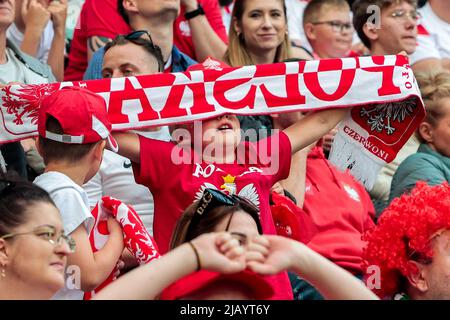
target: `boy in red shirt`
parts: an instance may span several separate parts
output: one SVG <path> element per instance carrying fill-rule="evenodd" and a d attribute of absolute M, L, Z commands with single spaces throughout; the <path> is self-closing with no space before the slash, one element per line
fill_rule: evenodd
<path fill-rule="evenodd" d="M 242 196 L 250 200 L 259 207 L 263 232 L 267 234 L 276 234 L 269 205 L 270 188 L 278 181 L 284 179 L 289 175 L 291 155 L 315 141 L 341 121 L 346 111 L 341 109 L 334 109 L 313 113 L 281 132 L 256 143 L 241 143 L 240 123 L 235 115 L 226 115 L 187 125 L 184 135 L 180 135 L 178 141 L 184 143 L 177 145 L 173 143 L 148 139 L 129 132 L 119 132 L 114 135 L 120 147 L 118 152 L 132 161 L 136 181 L 147 186 L 154 196 L 154 237 L 162 254 L 167 252 L 171 236 L 177 220 L 185 209 L 194 201 L 201 197 L 204 188 L 211 188 Z M 293 298 L 286 274 L 282 274 L 276 277 L 277 285 L 284 289 L 277 292 L 275 299 Z"/>

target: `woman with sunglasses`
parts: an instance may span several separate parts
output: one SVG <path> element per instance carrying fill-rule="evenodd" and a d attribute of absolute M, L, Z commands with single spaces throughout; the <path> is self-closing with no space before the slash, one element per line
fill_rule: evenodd
<path fill-rule="evenodd" d="M 65 270 L 68 254 L 74 251 L 75 247 L 73 240 L 64 235 L 63 226 L 58 210 L 46 191 L 31 183 L 0 179 L 0 299 L 49 299 L 64 286 L 65 278 Z"/>

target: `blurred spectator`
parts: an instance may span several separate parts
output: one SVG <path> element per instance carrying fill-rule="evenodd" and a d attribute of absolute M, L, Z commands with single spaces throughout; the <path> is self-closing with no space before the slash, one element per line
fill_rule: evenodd
<path fill-rule="evenodd" d="M 7 84 L 14 82 L 29 84 L 35 84 L 56 82 L 56 80 L 49 66 L 30 56 L 21 51 L 14 43 L 7 39 L 7 29 L 11 26 L 14 21 L 15 9 L 15 0 L 9 1 L 1 1 L 0 6 L 2 9 L 2 14 L 0 18 L 0 45 L 0 88 Z M 16 142 L 1 145 L 1 151 L 9 170 L 11 169 L 18 172 L 22 178 L 27 178 L 27 170 L 24 150 L 20 142 Z M 38 155 L 35 148 L 31 148 L 28 152 L 31 157 L 38 158 L 38 161 L 43 162 Z"/>
<path fill-rule="evenodd" d="M 178 72 L 185 71 L 191 65 L 197 63 L 188 56 L 182 52 L 174 45 L 173 40 L 174 36 L 173 31 L 173 24 L 177 16 L 179 9 L 179 5 L 177 1 L 165 2 L 164 5 L 157 5 L 151 2 L 146 2 L 147 7 L 143 6 L 138 7 L 137 9 L 129 5 L 129 2 L 119 0 L 118 5 L 121 16 L 130 26 L 134 30 L 141 30 L 148 31 L 150 35 L 150 41 L 154 42 L 161 49 L 164 66 L 164 72 Z M 84 76 L 85 79 L 98 79 L 102 78 L 102 64 L 104 52 L 104 48 L 100 48 L 93 56 L 91 60 Z"/>
<path fill-rule="evenodd" d="M 180 0 L 169 1 L 157 0 L 86 0 L 81 11 L 79 23 L 80 28 L 75 30 L 69 57 L 69 63 L 65 73 L 65 80 L 81 80 L 94 53 L 117 35 L 130 33 L 132 29 L 120 15 L 118 8 L 118 1 L 145 16 L 146 10 L 161 11 L 165 8 L 180 8 Z M 220 51 L 219 59 L 225 50 L 226 34 L 221 18 L 219 5 L 216 0 L 199 0 L 205 14 L 199 14 L 187 21 L 184 15 L 184 7 L 174 16 L 178 16 L 173 24 L 173 40 L 176 46 L 183 52 L 187 50 L 186 54 L 195 60 L 197 53 L 200 60 L 208 56 L 216 56 L 215 49 Z M 165 25 L 167 17 L 163 16 L 154 21 L 145 21 L 146 24 Z M 184 0 L 182 4 L 197 12 L 197 2 Z M 161 47 L 164 53 L 163 45 L 155 41 Z M 154 34 L 157 30 L 147 30 Z"/>
<path fill-rule="evenodd" d="M 283 61 L 289 58 L 297 58 L 310 59 L 311 57 L 303 50 L 299 48 L 291 48 L 290 41 L 288 36 L 286 8 L 283 0 L 269 0 L 265 1 L 251 0 L 236 0 L 234 6 L 232 14 L 233 26 L 229 32 L 229 45 L 223 60 L 233 67 L 251 65 L 265 64 L 279 62 Z"/>
<path fill-rule="evenodd" d="M 420 15 L 416 9 L 416 0 L 404 0 L 400 1 L 390 0 L 356 0 L 353 4 L 353 20 L 354 26 L 359 36 L 366 47 L 370 50 L 372 55 L 390 55 L 397 54 L 404 50 L 407 54 L 411 54 L 416 50 L 417 32 L 417 25 L 420 20 Z M 414 134 L 407 142 L 399 152 L 394 160 L 382 168 L 373 187 L 369 192 L 373 199 L 378 215 L 386 205 L 389 195 L 392 178 L 400 163 L 410 155 L 416 152 L 419 146 L 417 138 Z M 374 16 L 373 10 L 367 8 L 373 4 L 381 8 L 380 17 Z"/>
<path fill-rule="evenodd" d="M 426 70 L 434 70 L 442 68 L 450 71 L 450 1 L 446 0 L 429 0 L 424 7 L 418 9 L 422 16 L 421 23 L 419 27 L 418 44 L 416 52 L 411 57 L 411 64 L 415 72 Z"/>
<path fill-rule="evenodd" d="M 416 77 L 424 102 L 427 113 L 426 117 L 419 127 L 417 133 L 419 139 L 421 143 L 417 153 L 412 154 L 401 163 L 394 176 L 392 182 L 389 202 L 404 193 L 410 191 L 419 180 L 425 181 L 430 185 L 436 185 L 445 181 L 450 182 L 450 131 L 449 127 L 450 119 L 450 72 L 441 72 L 429 74 L 418 73 Z"/>
<path fill-rule="evenodd" d="M 447 182 L 436 186 L 429 186 L 421 182 L 407 195 L 405 194 L 393 201 L 381 216 L 376 227 L 363 236 L 367 243 L 364 253 L 367 286 L 371 287 L 381 298 L 389 298 L 397 300 L 450 300 L 450 288 L 448 284 L 449 271 L 448 252 L 450 245 L 450 188 Z"/>
<path fill-rule="evenodd" d="M 65 30 L 67 11 L 67 0 L 59 0 L 55 1 L 43 0 L 16 0 L 15 15 L 14 23 L 7 29 L 7 36 L 15 45 L 20 47 L 22 51 L 36 58 L 44 63 L 48 63 L 52 69 L 53 73 L 58 81 L 62 81 L 64 73 Z"/>
<path fill-rule="evenodd" d="M 351 52 L 353 29 L 350 13 L 350 8 L 346 0 L 311 0 L 304 10 L 303 22 L 303 26 L 307 39 L 311 46 L 314 59 L 339 58 L 343 58 L 355 54 Z"/>

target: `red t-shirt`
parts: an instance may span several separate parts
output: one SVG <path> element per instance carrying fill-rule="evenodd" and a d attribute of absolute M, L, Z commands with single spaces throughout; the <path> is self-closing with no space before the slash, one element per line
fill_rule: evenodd
<path fill-rule="evenodd" d="M 367 230 L 375 226 L 373 219 L 375 214 L 373 205 L 367 192 L 361 184 L 357 182 L 349 172 L 342 172 L 332 165 L 325 157 L 321 147 L 317 146 L 310 153 L 307 158 L 305 192 L 303 211 L 311 218 L 313 226 L 302 226 L 311 230 L 314 234 L 307 244 L 310 248 L 342 267 L 353 273 L 361 273 L 362 251 L 365 244 L 361 239 L 362 234 Z"/>
<path fill-rule="evenodd" d="M 155 239 L 162 255 L 167 252 L 172 234 L 177 221 L 183 211 L 197 199 L 201 197 L 204 188 L 213 188 L 238 194 L 251 200 L 259 206 L 261 223 L 265 234 L 277 234 L 270 210 L 269 201 L 270 189 L 275 182 L 286 178 L 289 174 L 291 158 L 291 145 L 288 137 L 282 131 L 281 133 L 255 143 L 245 143 L 241 153 L 237 147 L 238 157 L 242 154 L 248 159 L 252 159 L 251 165 L 247 160 L 244 165 L 237 162 L 230 164 L 209 164 L 194 160 L 198 158 L 195 154 L 189 157 L 189 163 L 176 164 L 172 159 L 181 152 L 181 148 L 172 143 L 140 137 L 140 165 L 133 164 L 134 175 L 137 183 L 148 186 L 154 198 L 154 221 L 153 230 Z M 271 277 L 277 292 L 275 299 L 292 299 L 292 291 L 286 272 L 278 276 Z M 258 150 L 258 160 L 256 157 L 248 158 L 252 154 L 256 154 L 254 150 Z"/>
<path fill-rule="evenodd" d="M 112 39 L 119 34 L 128 34 L 131 30 L 129 26 L 120 15 L 117 8 L 117 0 L 86 0 L 82 8 L 77 26 L 80 26 L 75 29 L 74 35 L 70 50 L 68 66 L 65 71 L 64 81 L 75 81 L 82 80 L 84 73 L 88 66 L 87 55 L 87 42 L 89 37 L 97 36 L 106 37 Z"/>
<path fill-rule="evenodd" d="M 191 35 L 191 31 L 189 26 L 189 22 L 184 18 L 185 11 L 183 6 L 179 15 L 174 24 L 174 42 L 180 51 L 186 54 L 195 60 L 197 60 L 193 43 Z M 205 15 L 211 26 L 216 33 L 222 40 L 226 45 L 228 42 L 228 38 L 225 27 L 223 23 L 220 7 L 217 0 L 199 0 L 198 2 L 201 4 L 205 12 Z"/>
<path fill-rule="evenodd" d="M 128 34 L 131 30 L 130 26 L 123 20 L 118 11 L 117 0 L 86 0 L 81 11 L 78 24 L 79 28 L 76 28 L 71 46 L 68 65 L 65 71 L 64 81 L 76 81 L 81 80 L 88 65 L 87 56 L 87 41 L 89 37 L 98 36 L 105 37 L 113 39 L 117 34 Z M 188 22 L 184 19 L 184 9 L 182 8 L 180 14 L 174 23 L 174 43 L 180 51 L 195 59 L 195 52 Z M 212 27 L 223 41 L 227 44 L 227 35 L 224 27 L 218 2 L 214 0 L 199 0 L 204 9 L 207 19 Z"/>

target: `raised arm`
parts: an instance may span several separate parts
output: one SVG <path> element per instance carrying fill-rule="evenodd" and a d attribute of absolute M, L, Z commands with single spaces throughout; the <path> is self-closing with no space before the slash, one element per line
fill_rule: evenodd
<path fill-rule="evenodd" d="M 312 285 L 327 299 L 342 300 L 374 300 L 379 299 L 374 293 L 364 286 L 362 282 L 348 272 L 307 247 L 303 244 L 294 240 L 279 236 L 259 236 L 253 240 L 248 249 L 247 258 L 247 265 L 254 271 L 258 273 L 267 275 L 272 274 L 276 274 L 287 269 L 295 272 Z"/>
<path fill-rule="evenodd" d="M 58 81 L 62 81 L 64 74 L 64 63 L 65 41 L 65 29 L 67 14 L 67 0 L 62 0 L 58 1 L 51 1 L 49 5 L 48 10 L 50 12 L 54 30 L 54 36 L 49 53 L 48 60 L 48 64 L 51 66 L 53 73 Z"/>
<path fill-rule="evenodd" d="M 289 138 L 292 148 L 292 152 L 293 154 L 315 142 L 332 129 L 343 119 L 348 110 L 347 108 L 343 108 L 339 109 L 332 109 L 315 112 L 307 115 L 294 124 L 284 130 L 283 130 Z"/>
<path fill-rule="evenodd" d="M 98 293 L 93 299 L 107 299 L 122 300 L 131 299 L 154 299 L 163 290 L 172 283 L 181 278 L 195 271 L 197 267 L 207 270 L 215 271 L 225 273 L 233 273 L 242 271 L 245 267 L 244 250 L 239 244 L 238 240 L 232 238 L 230 234 L 226 233 L 211 233 L 204 234 L 191 241 L 193 248 L 190 244 L 186 243 L 169 252 L 159 259 L 155 260 L 150 263 L 135 269 L 127 273 L 109 285 Z M 196 251 L 199 258 L 200 266 L 198 264 L 196 256 Z"/>
<path fill-rule="evenodd" d="M 130 132 L 113 132 L 113 136 L 117 142 L 119 147 L 118 154 L 129 159 L 135 163 L 140 163 L 140 143 L 138 134 Z"/>

